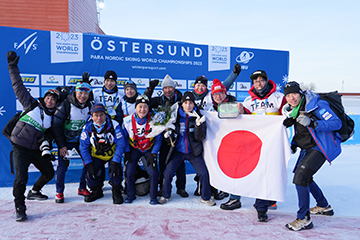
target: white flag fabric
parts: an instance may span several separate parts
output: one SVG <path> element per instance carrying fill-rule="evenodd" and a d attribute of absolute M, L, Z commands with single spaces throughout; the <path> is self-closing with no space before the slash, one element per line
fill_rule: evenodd
<path fill-rule="evenodd" d="M 236 119 L 219 119 L 216 112 L 201 111 L 206 116 L 207 128 L 207 136 L 204 142 L 204 158 L 210 174 L 210 184 L 220 190 L 237 195 L 255 198 L 279 201 L 284 201 L 287 182 L 287 164 L 290 157 L 290 148 L 289 139 L 286 129 L 282 124 L 284 116 L 241 115 Z"/>

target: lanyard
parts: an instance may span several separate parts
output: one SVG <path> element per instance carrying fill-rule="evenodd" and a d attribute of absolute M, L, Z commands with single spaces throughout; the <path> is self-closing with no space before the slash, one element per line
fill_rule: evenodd
<path fill-rule="evenodd" d="M 107 108 L 107 106 L 104 95 L 104 91 L 102 91 L 103 100 L 106 110 Z M 115 107 L 115 103 L 118 95 L 118 91 L 117 90 L 113 104 L 113 107 Z"/>

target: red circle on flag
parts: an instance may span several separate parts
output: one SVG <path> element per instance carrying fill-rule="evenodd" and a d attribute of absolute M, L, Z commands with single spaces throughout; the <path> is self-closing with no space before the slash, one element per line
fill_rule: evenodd
<path fill-rule="evenodd" d="M 217 157 L 220 168 L 228 177 L 235 178 L 240 178 L 244 177 L 248 175 L 254 170 L 258 163 L 260 158 L 262 143 L 261 139 L 252 132 L 241 130 L 228 133 L 222 140 L 219 147 Z"/>

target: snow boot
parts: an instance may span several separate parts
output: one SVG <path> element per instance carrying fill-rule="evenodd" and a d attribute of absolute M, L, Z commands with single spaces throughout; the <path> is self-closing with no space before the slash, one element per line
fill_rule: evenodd
<path fill-rule="evenodd" d="M 91 187 L 91 191 L 90 195 L 85 196 L 84 201 L 87 202 L 92 202 L 98 199 L 103 197 L 104 196 L 103 193 L 101 186 L 99 185 L 100 186 L 96 186 L 92 188 Z"/>
<path fill-rule="evenodd" d="M 116 186 L 113 186 L 112 188 L 112 192 L 113 204 L 122 204 L 124 200 L 123 201 L 122 190 L 122 186 L 120 185 Z"/>
<path fill-rule="evenodd" d="M 25 221 L 27 218 L 27 216 L 25 212 L 26 212 L 26 206 L 24 205 L 20 205 L 22 206 L 16 207 L 16 221 L 21 222 L 21 221 Z"/>

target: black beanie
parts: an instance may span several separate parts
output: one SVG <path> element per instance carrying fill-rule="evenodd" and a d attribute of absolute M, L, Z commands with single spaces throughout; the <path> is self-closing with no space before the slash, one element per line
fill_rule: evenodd
<path fill-rule="evenodd" d="M 303 92 L 300 87 L 300 86 L 297 82 L 293 81 L 289 82 L 284 86 L 284 94 L 285 96 L 290 93 L 296 93 L 303 94 Z"/>
<path fill-rule="evenodd" d="M 135 107 L 140 103 L 144 103 L 148 105 L 150 108 L 150 103 L 149 98 L 145 95 L 139 95 L 136 99 L 135 103 Z"/>
<path fill-rule="evenodd" d="M 183 96 L 182 95 L 181 103 L 185 102 L 185 101 L 189 100 L 193 102 L 195 105 L 195 98 L 194 94 L 190 91 L 186 91 L 188 92 L 185 92 Z"/>
<path fill-rule="evenodd" d="M 208 79 L 204 76 L 200 76 L 196 77 L 196 79 L 194 85 L 198 83 L 203 83 L 206 87 L 208 83 Z"/>
<path fill-rule="evenodd" d="M 117 75 L 114 71 L 110 70 L 106 72 L 104 76 L 104 80 L 109 79 L 111 79 L 115 81 L 117 80 Z"/>

